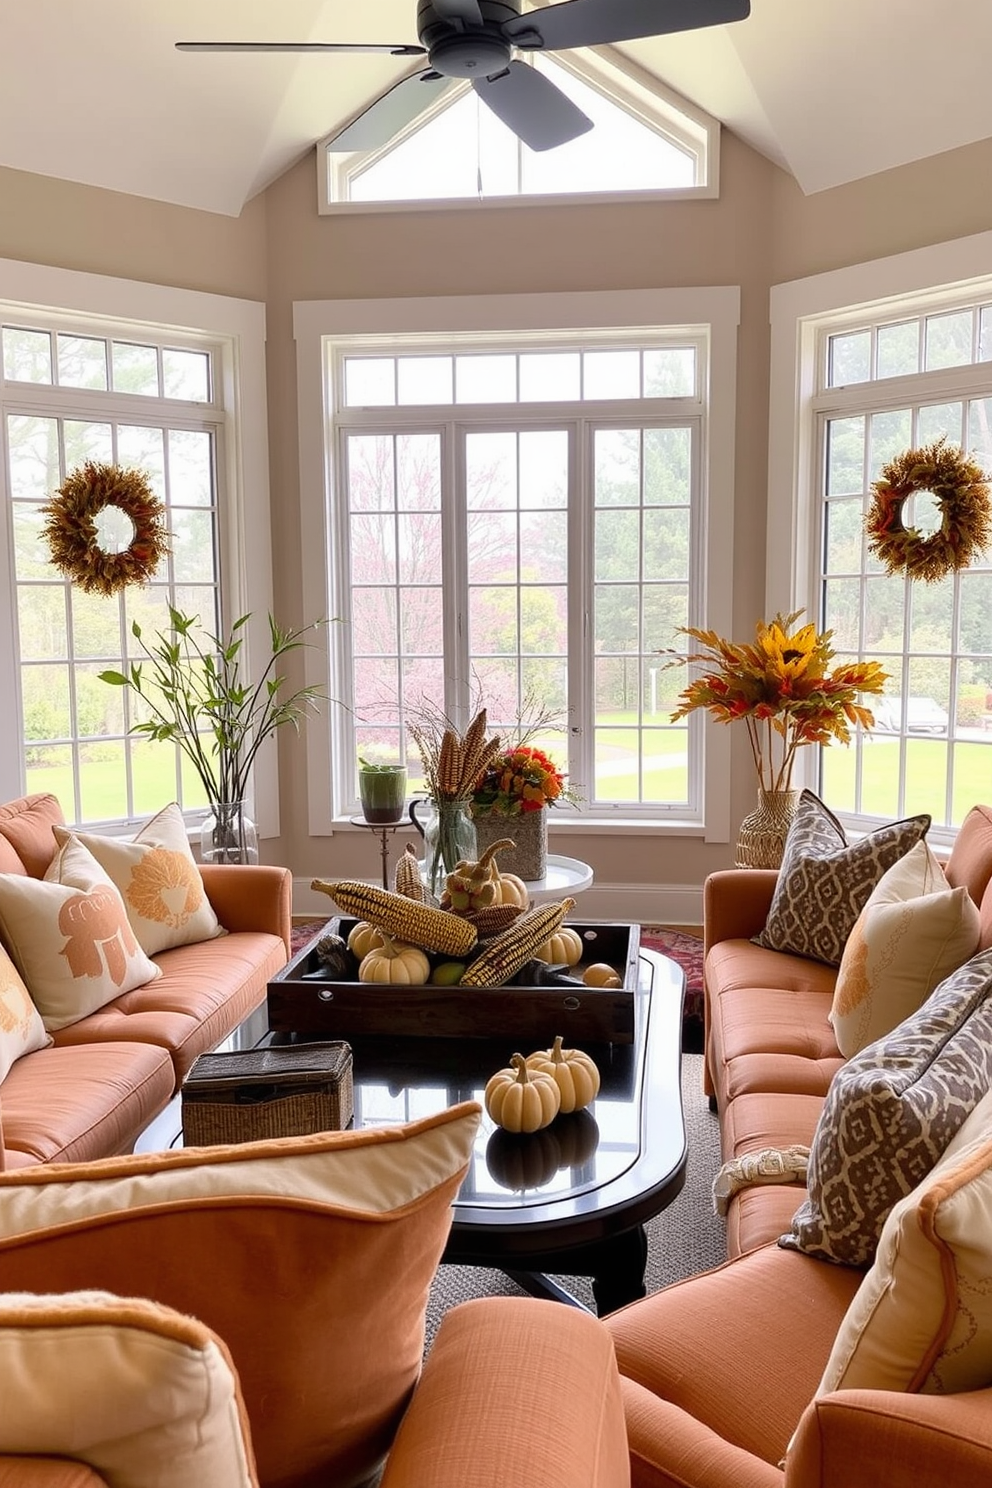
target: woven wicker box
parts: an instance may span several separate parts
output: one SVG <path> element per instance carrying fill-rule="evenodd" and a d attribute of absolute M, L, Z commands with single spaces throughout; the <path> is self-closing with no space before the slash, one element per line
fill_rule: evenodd
<path fill-rule="evenodd" d="M 346 1129 L 353 1118 L 352 1050 L 347 1042 L 331 1041 L 310 1044 L 201 1055 L 194 1062 L 182 1086 L 183 1139 L 186 1145 L 233 1143 Z"/>

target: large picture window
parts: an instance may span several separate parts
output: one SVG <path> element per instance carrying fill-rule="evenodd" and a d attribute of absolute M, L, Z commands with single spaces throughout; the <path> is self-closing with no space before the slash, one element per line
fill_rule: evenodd
<path fill-rule="evenodd" d="M 77 822 L 124 820 L 150 813 L 172 798 L 189 807 L 205 804 L 197 776 L 182 766 L 179 752 L 128 733 L 136 719 L 130 694 L 100 682 L 98 672 L 109 667 L 120 670 L 143 658 L 131 631 L 135 622 L 149 634 L 168 627 L 168 605 L 199 616 L 210 631 L 220 619 L 215 442 L 218 415 L 210 400 L 211 354 L 152 344 L 123 343 L 94 335 L 70 335 L 6 323 L 2 327 L 7 483 L 11 510 L 19 644 L 21 709 L 26 788 L 52 792 Z M 151 582 L 108 597 L 83 593 L 54 569 L 42 535 L 44 505 L 71 471 L 88 461 L 139 468 L 165 507 L 171 552 Z M 133 537 L 126 519 L 108 516 L 102 536 L 107 547 L 126 546 Z M 107 395 L 80 399 L 80 387 Z"/>
<path fill-rule="evenodd" d="M 565 767 L 587 813 L 679 818 L 699 810 L 699 772 L 686 723 L 670 723 L 682 674 L 665 670 L 660 655 L 692 617 L 692 576 L 701 569 L 701 449 L 705 424 L 706 340 L 700 336 L 617 347 L 563 340 L 538 350 L 412 350 L 396 357 L 328 347 L 330 384 L 337 391 L 330 433 L 337 476 L 334 533 L 342 582 L 331 608 L 344 621 L 340 686 L 334 689 L 350 721 L 343 734 L 338 811 L 350 810 L 357 757 L 376 753 L 403 760 L 411 746 L 408 725 L 434 707 L 460 723 L 482 702 L 492 729 L 511 738 L 538 715 L 553 724 L 539 739 Z M 407 758 L 415 789 L 420 762 Z"/>
<path fill-rule="evenodd" d="M 971 805 L 986 798 L 992 759 L 992 556 L 989 552 L 933 584 L 892 572 L 868 551 L 864 522 L 882 467 L 907 451 L 945 439 L 992 475 L 992 282 L 961 270 L 966 262 L 988 263 L 981 238 L 781 287 L 773 293 L 772 484 L 769 561 L 769 604 L 802 603 L 833 635 L 841 656 L 877 659 L 890 675 L 883 698 L 869 700 L 876 725 L 858 732 L 851 747 L 810 752 L 808 783 L 821 791 L 828 804 L 855 827 L 921 810 L 932 814 L 934 839 L 948 841 Z M 939 524 L 939 511 L 929 492 L 917 492 L 904 508 L 904 521 L 926 535 Z M 789 382 L 802 389 L 793 431 L 785 431 L 785 401 L 776 420 L 775 402 Z M 917 284 L 897 297 L 879 293 L 885 283 Z M 778 582 L 784 571 L 792 574 L 792 596 L 782 595 Z M 940 274 L 944 266 L 958 270 L 960 284 Z M 789 464 L 799 472 L 798 488 L 788 481 Z M 792 542 L 791 560 L 783 562 L 785 540 Z"/>
<path fill-rule="evenodd" d="M 176 800 L 194 816 L 206 805 L 201 783 L 176 748 L 131 732 L 144 706 L 136 695 L 100 681 L 99 674 L 143 659 L 131 627 L 136 623 L 148 635 L 169 628 L 169 605 L 198 617 L 213 632 L 237 614 L 257 609 L 260 626 L 271 604 L 264 432 L 264 324 L 261 307 L 247 302 L 0 261 L 0 569 L 6 574 L 0 611 L 0 684 L 8 701 L 0 731 L 0 772 L 5 796 L 40 791 L 56 794 L 69 822 L 129 826 Z M 86 592 L 55 568 L 43 534 L 44 507 L 68 476 L 88 461 L 137 468 L 164 506 L 170 551 L 147 584 L 129 586 L 109 596 Z M 278 829 L 274 810 L 275 762 L 265 760 L 255 781 L 255 807 L 266 835 Z M 127 548 L 134 534 L 122 513 L 109 509 L 97 520 L 102 545 L 111 550 Z M 254 534 L 250 551 L 240 537 L 248 521 Z"/>
<path fill-rule="evenodd" d="M 885 696 L 874 706 L 875 728 L 859 735 L 854 750 L 825 749 L 821 761 L 823 788 L 830 803 L 857 816 L 888 817 L 925 809 L 937 823 L 956 827 L 971 805 L 985 797 L 992 757 L 992 559 L 987 556 L 933 584 L 890 573 L 867 550 L 863 524 L 873 485 L 885 464 L 902 453 L 942 439 L 970 453 L 985 470 L 992 470 L 990 305 L 970 304 L 935 315 L 874 322 L 823 337 L 823 388 L 817 400 L 822 479 L 822 622 L 833 630 L 838 651 L 878 659 L 890 674 Z M 926 534 L 939 524 L 939 513 L 930 494 L 919 492 L 907 504 L 904 521 Z"/>

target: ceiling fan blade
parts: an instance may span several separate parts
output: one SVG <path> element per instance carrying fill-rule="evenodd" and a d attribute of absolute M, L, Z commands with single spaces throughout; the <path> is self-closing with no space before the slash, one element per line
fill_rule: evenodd
<path fill-rule="evenodd" d="M 532 150 L 542 151 L 559 146 L 591 129 L 593 122 L 542 73 L 526 63 L 514 60 L 506 70 L 491 77 L 473 81 L 473 88 L 482 101 Z"/>
<path fill-rule="evenodd" d="M 430 73 L 423 75 L 413 75 L 399 81 L 328 142 L 327 148 L 339 152 L 377 149 L 388 143 L 398 132 L 411 123 L 430 105 L 455 84 L 452 79 Z"/>
<path fill-rule="evenodd" d="M 539 45 L 548 51 L 599 45 L 730 23 L 746 19 L 750 12 L 750 0 L 564 0 L 557 4 L 527 12 L 504 23 L 501 29 L 504 37 L 522 48 Z M 530 42 L 529 37 L 536 33 L 541 42 Z"/>
<path fill-rule="evenodd" d="M 343 44 L 308 42 L 234 42 L 184 41 L 175 43 L 176 49 L 188 52 L 297 53 L 381 53 L 404 56 L 426 56 L 425 47 L 412 44 Z"/>
<path fill-rule="evenodd" d="M 473 25 L 483 25 L 483 15 L 478 0 L 433 0 L 433 9 L 441 19 L 451 22 L 466 22 Z"/>

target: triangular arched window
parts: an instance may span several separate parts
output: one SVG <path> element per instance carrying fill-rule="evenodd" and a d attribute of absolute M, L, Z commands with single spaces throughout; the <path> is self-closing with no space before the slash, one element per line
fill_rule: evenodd
<path fill-rule="evenodd" d="M 478 98 L 468 84 L 447 93 L 440 105 L 428 106 L 413 124 L 378 151 L 341 153 L 333 150 L 333 135 L 320 143 L 317 157 L 327 165 L 322 210 L 333 211 L 349 204 L 366 208 L 379 204 L 465 201 L 484 202 L 495 198 L 584 197 L 617 194 L 716 195 L 719 124 L 629 64 L 573 55 L 567 60 L 536 55 L 530 59 L 594 122 L 591 131 L 546 153 L 529 150 Z"/>

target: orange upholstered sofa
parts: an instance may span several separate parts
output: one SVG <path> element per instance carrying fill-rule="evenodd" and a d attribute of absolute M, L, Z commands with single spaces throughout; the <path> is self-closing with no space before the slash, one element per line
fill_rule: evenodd
<path fill-rule="evenodd" d="M 777 1245 L 807 1193 L 802 1180 L 744 1187 L 729 1200 L 725 1265 L 658 1292 L 605 1319 L 621 1369 L 633 1483 L 645 1488 L 928 1488 L 929 1484 L 992 1482 L 992 1387 L 945 1393 L 855 1388 L 818 1391 L 839 1332 L 866 1271 Z M 717 872 L 705 884 L 706 1081 L 726 1163 L 758 1150 L 809 1146 L 832 1078 L 844 1063 L 828 1019 L 837 971 L 827 964 L 758 946 L 751 940 L 765 925 L 777 879 L 775 871 L 742 869 Z M 979 953 L 992 944 L 992 810 L 981 805 L 968 814 L 943 867 L 951 887 L 965 886 L 980 911 Z"/>
<path fill-rule="evenodd" d="M 210 904 L 227 935 L 165 950 L 152 958 L 163 975 L 123 994 L 53 1034 L 53 1043 L 17 1058 L 0 1084 L 0 1169 L 16 1169 L 38 1163 L 87 1161 L 130 1151 L 138 1135 L 173 1098 L 196 1055 L 217 1046 L 264 997 L 268 979 L 289 959 L 292 879 L 287 868 L 204 865 L 199 869 Z M 52 794 L 34 794 L 0 806 L 0 873 L 43 877 L 57 850 L 53 828 L 65 822 L 60 804 Z"/>
<path fill-rule="evenodd" d="M 831 1079 L 844 1062 L 828 1020 L 837 968 L 811 959 L 757 946 L 751 940 L 765 924 L 777 880 L 774 870 L 733 869 L 711 875 L 704 888 L 706 1088 L 719 1115 L 723 1159 L 727 1161 L 757 1150 L 810 1143 Z M 980 950 L 992 944 L 992 808 L 981 805 L 970 810 L 942 867 L 950 887 L 966 886 L 981 915 Z M 776 1238 L 787 1230 L 797 1205 L 796 1188 L 785 1184 L 742 1189 L 728 1204 L 727 1255 L 734 1257 Z"/>

